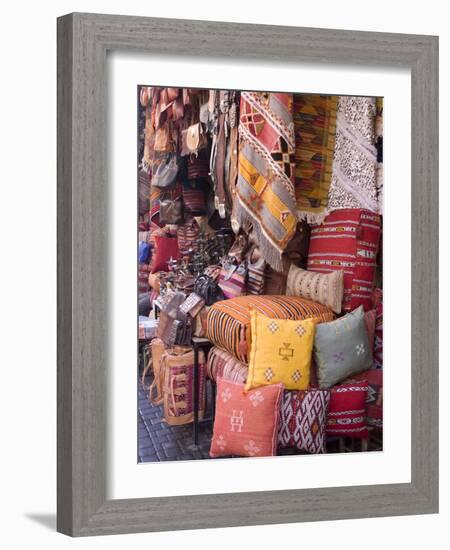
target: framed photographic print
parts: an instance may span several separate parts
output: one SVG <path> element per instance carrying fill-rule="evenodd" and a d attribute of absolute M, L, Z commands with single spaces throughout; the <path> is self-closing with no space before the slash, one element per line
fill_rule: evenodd
<path fill-rule="evenodd" d="M 58 20 L 58 531 L 75 536 L 308 521 L 438 512 L 437 289 L 438 42 L 437 37 L 72 13 Z"/>

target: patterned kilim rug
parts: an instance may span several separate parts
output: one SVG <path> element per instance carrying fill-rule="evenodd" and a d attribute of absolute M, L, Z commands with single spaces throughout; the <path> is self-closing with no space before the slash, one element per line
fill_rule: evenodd
<path fill-rule="evenodd" d="M 295 153 L 296 168 L 295 173 L 295 189 L 298 213 L 300 219 L 305 219 L 310 223 L 321 223 L 327 212 L 328 194 L 331 181 L 336 129 L 336 114 L 338 102 L 338 96 L 328 96 L 313 94 L 294 94 Z"/>
<path fill-rule="evenodd" d="M 297 222 L 297 217 L 294 184 L 295 158 L 294 159 L 295 141 L 293 119 L 293 101 L 292 94 L 280 93 L 242 92 L 241 97 L 239 133 L 240 137 L 239 150 L 239 171 L 236 191 L 238 199 L 233 215 L 238 224 L 252 222 L 263 257 L 275 270 L 282 271 L 281 254 L 294 234 Z"/>
<path fill-rule="evenodd" d="M 375 132 L 376 98 L 341 96 L 339 98 L 336 122 L 336 133 L 332 180 L 328 200 L 328 208 L 329 212 L 340 209 L 355 208 L 360 208 L 379 213 L 377 182 L 377 150 L 375 146 Z"/>

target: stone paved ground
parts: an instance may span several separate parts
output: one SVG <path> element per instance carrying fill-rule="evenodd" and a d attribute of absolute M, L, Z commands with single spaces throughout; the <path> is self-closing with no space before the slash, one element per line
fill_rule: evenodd
<path fill-rule="evenodd" d="M 209 458 L 209 451 L 212 432 L 212 422 L 200 423 L 199 432 L 199 445 L 196 449 L 193 440 L 193 425 L 189 424 L 182 426 L 168 426 L 163 419 L 163 406 L 155 406 L 148 400 L 148 388 L 152 380 L 148 376 L 145 381 L 145 389 L 139 379 L 139 397 L 138 401 L 139 415 L 139 430 L 138 434 L 139 446 L 138 458 L 140 462 L 204 459 Z M 210 406 L 205 415 L 210 417 Z"/>

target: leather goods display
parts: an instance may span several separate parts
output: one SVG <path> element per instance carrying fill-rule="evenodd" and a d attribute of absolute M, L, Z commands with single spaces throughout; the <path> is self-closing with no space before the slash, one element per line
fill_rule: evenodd
<path fill-rule="evenodd" d="M 186 314 L 189 314 L 193 319 L 197 315 L 204 305 L 204 299 L 199 296 L 193 292 L 192 292 L 180 306 L 180 311 Z"/>
<path fill-rule="evenodd" d="M 206 206 L 205 191 L 201 186 L 195 187 L 186 187 L 186 185 L 183 189 L 183 198 L 185 210 L 190 214 L 196 216 L 203 216 L 206 212 Z"/>
<path fill-rule="evenodd" d="M 179 165 L 178 154 L 170 152 L 172 153 L 167 153 L 160 158 L 159 161 L 154 168 L 152 175 L 151 186 L 165 190 L 172 189 L 176 184 L 180 168 Z"/>
<path fill-rule="evenodd" d="M 143 215 L 149 212 L 150 204 L 150 182 L 148 174 L 145 170 L 141 169 L 139 172 L 138 191 L 138 205 L 139 215 Z"/>
<path fill-rule="evenodd" d="M 207 140 L 207 136 L 203 129 L 202 122 L 191 125 L 187 129 L 182 131 L 182 144 L 181 155 L 184 156 L 191 154 L 195 154 L 202 149 L 206 148 L 208 142 Z"/>
<path fill-rule="evenodd" d="M 193 336 L 200 337 L 206 337 L 206 331 L 207 315 L 209 308 L 208 306 L 203 306 L 198 313 L 195 318 L 195 323 L 194 327 Z"/>
<path fill-rule="evenodd" d="M 209 165 L 207 151 L 203 150 L 204 151 L 199 151 L 197 155 L 190 155 L 187 159 L 187 176 L 189 180 L 204 179 L 208 178 L 209 172 Z"/>
<path fill-rule="evenodd" d="M 179 225 L 184 222 L 184 209 L 183 200 L 181 197 L 176 199 L 164 199 L 160 201 L 160 222 L 164 224 Z"/>
<path fill-rule="evenodd" d="M 245 262 L 243 262 L 238 265 L 228 264 L 224 264 L 221 270 L 218 284 L 222 291 L 225 298 L 234 298 L 245 293 L 246 285 L 246 277 L 247 271 Z"/>
<path fill-rule="evenodd" d="M 186 424 L 192 422 L 194 416 L 193 395 L 194 373 L 194 352 L 191 347 L 176 346 L 165 351 L 161 359 L 164 419 L 168 424 L 173 426 Z M 203 418 L 205 407 L 205 357 L 203 351 L 199 350 L 199 397 L 198 416 L 200 420 Z"/>
<path fill-rule="evenodd" d="M 210 306 L 216 302 L 224 299 L 223 292 L 217 283 L 212 278 L 205 274 L 197 276 L 194 286 L 194 292 L 205 300 L 205 305 Z"/>
<path fill-rule="evenodd" d="M 151 289 L 155 290 L 159 295 L 161 283 L 161 272 L 156 272 L 158 273 L 150 273 L 148 277 L 148 283 Z"/>
<path fill-rule="evenodd" d="M 249 248 L 250 244 L 248 238 L 246 234 L 241 231 L 235 238 L 234 242 L 230 249 L 228 253 L 228 257 L 234 259 L 237 263 L 241 263 L 245 256 Z"/>
<path fill-rule="evenodd" d="M 179 308 L 186 298 L 186 295 L 182 292 L 175 292 L 170 294 L 166 294 L 160 302 L 161 308 L 157 330 L 157 337 L 161 339 L 167 347 L 177 344 L 189 344 L 192 333 L 192 324 L 185 314 L 180 314 Z"/>
<path fill-rule="evenodd" d="M 179 251 L 182 256 L 187 255 L 192 251 L 196 251 L 199 246 L 198 240 L 200 236 L 200 229 L 197 222 L 194 218 L 187 218 L 183 224 L 178 226 L 177 231 L 177 235 Z"/>

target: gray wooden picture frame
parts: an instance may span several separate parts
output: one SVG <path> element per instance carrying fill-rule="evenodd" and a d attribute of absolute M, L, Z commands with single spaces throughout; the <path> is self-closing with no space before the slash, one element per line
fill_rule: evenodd
<path fill-rule="evenodd" d="M 58 18 L 58 431 L 57 530 L 75 536 L 283 523 L 383 516 L 434 513 L 438 512 L 438 37 L 365 32 L 76 13 Z M 285 62 L 309 62 L 410 68 L 412 77 L 412 243 L 412 268 L 412 408 L 412 483 L 117 500 L 106 500 L 106 389 L 108 368 L 108 195 L 106 141 L 106 55 L 109 50 L 131 50 L 153 54 L 254 58 Z"/>

